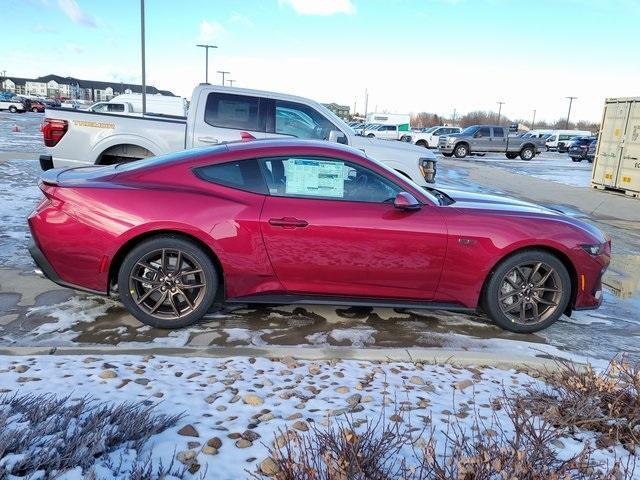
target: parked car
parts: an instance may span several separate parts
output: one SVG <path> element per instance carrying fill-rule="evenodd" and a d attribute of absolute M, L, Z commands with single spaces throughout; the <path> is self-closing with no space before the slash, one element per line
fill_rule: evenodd
<path fill-rule="evenodd" d="M 43 113 L 45 110 L 46 106 L 43 102 L 36 100 L 32 100 L 31 103 L 30 109 L 32 112 Z"/>
<path fill-rule="evenodd" d="M 567 140 L 558 142 L 558 144 L 557 149 L 558 153 L 567 153 L 571 147 L 572 146 L 574 145 L 577 140 L 581 138 L 580 136 L 572 136 Z"/>
<path fill-rule="evenodd" d="M 4 96 L 6 97 L 0 98 L 0 110 L 7 110 L 12 113 L 24 113 L 27 109 L 25 102 L 20 98 L 16 96 L 10 97 Z"/>
<path fill-rule="evenodd" d="M 46 201 L 40 201 L 28 220 L 34 243 L 29 249 L 42 274 L 61 285 L 107 296 L 116 290 L 127 309 L 139 320 L 154 327 L 180 328 L 197 322 L 220 296 L 228 303 L 288 304 L 298 303 L 446 309 L 472 311 L 482 308 L 495 323 L 514 332 L 532 332 L 545 328 L 575 309 L 596 309 L 602 301 L 601 278 L 610 261 L 610 243 L 600 230 L 574 217 L 533 204 L 501 196 L 420 187 L 358 149 L 330 142 L 285 139 L 230 143 L 205 149 L 186 151 L 132 163 L 99 167 L 56 169 L 45 172 L 39 184 Z"/>
<path fill-rule="evenodd" d="M 585 136 L 590 136 L 593 134 L 589 131 L 571 130 L 557 130 L 552 132 L 551 136 L 546 140 L 546 144 L 547 150 L 557 150 L 560 142 L 565 142 L 569 141 L 572 137 Z"/>
<path fill-rule="evenodd" d="M 468 127 L 461 132 L 439 137 L 438 148 L 443 155 L 449 157 L 454 155 L 458 158 L 464 158 L 471 154 L 479 154 L 491 152 L 504 153 L 508 159 L 515 159 L 518 155 L 523 160 L 530 160 L 541 151 L 542 141 L 536 138 L 509 137 L 508 132 L 508 127 L 493 125 L 476 125 Z"/>
<path fill-rule="evenodd" d="M 361 135 L 371 138 L 378 138 L 388 140 L 399 140 L 402 135 L 407 132 L 399 131 L 399 126 L 395 125 L 377 125 L 373 127 L 375 128 L 365 129 Z"/>
<path fill-rule="evenodd" d="M 415 144 L 415 145 L 427 148 L 438 148 L 438 140 L 441 135 L 446 135 L 455 133 L 459 133 L 463 130 L 459 127 L 441 126 L 434 126 L 436 127 L 431 127 L 421 132 L 412 132 L 402 135 L 401 140 Z"/>
<path fill-rule="evenodd" d="M 597 147 L 597 139 L 595 139 L 591 141 L 587 150 L 587 154 L 586 158 L 589 163 L 593 163 L 593 162 L 595 158 Z"/>
<path fill-rule="evenodd" d="M 359 136 L 342 120 L 322 105 L 309 99 L 278 93 L 203 84 L 195 87 L 187 119 L 150 117 L 124 116 L 63 109 L 47 111 L 43 129 L 44 140 L 49 153 L 40 157 L 42 169 L 46 169 L 54 166 L 120 163 L 176 151 L 245 139 L 284 138 L 312 139 L 347 144 L 362 150 L 421 185 L 435 181 L 436 160 L 433 152 L 402 142 L 393 142 Z"/>
<path fill-rule="evenodd" d="M 570 146 L 568 150 L 568 154 L 571 159 L 575 162 L 580 162 L 583 160 L 587 159 L 588 150 L 591 143 L 596 140 L 592 137 L 579 137 L 572 141 Z"/>

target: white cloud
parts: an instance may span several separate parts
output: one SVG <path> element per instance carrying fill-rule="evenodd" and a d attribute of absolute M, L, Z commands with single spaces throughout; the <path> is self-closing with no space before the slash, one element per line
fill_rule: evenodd
<path fill-rule="evenodd" d="M 66 48 L 71 52 L 77 54 L 82 54 L 86 52 L 85 48 L 77 44 L 70 43 L 66 43 Z"/>
<path fill-rule="evenodd" d="M 254 24 L 251 20 L 251 19 L 246 16 L 242 14 L 234 11 L 229 19 L 229 23 L 247 27 L 249 28 L 253 28 Z"/>
<path fill-rule="evenodd" d="M 356 10 L 351 0 L 279 0 L 279 5 L 288 5 L 300 15 L 322 15 L 345 14 L 349 15 L 354 14 Z"/>
<path fill-rule="evenodd" d="M 83 11 L 75 0 L 58 0 L 58 5 L 65 15 L 75 23 L 85 26 L 95 28 L 96 26 L 95 20 L 89 15 Z"/>
<path fill-rule="evenodd" d="M 210 22 L 210 21 L 203 20 L 200 24 L 200 41 L 205 42 L 212 41 L 218 39 L 224 31 L 224 27 L 219 23 L 214 21 Z"/>

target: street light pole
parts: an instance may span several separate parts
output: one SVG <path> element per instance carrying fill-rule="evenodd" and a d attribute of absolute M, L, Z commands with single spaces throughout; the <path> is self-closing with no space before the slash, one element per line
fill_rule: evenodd
<path fill-rule="evenodd" d="M 142 78 L 142 114 L 145 115 L 146 113 L 146 80 L 145 57 L 145 15 L 144 0 L 140 0 L 141 16 L 141 56 Z"/>
<path fill-rule="evenodd" d="M 222 75 L 222 81 L 221 85 L 224 86 L 225 84 L 225 74 L 231 73 L 228 71 L 218 71 L 216 72 Z"/>
<path fill-rule="evenodd" d="M 205 49 L 205 83 L 208 83 L 208 52 L 210 48 L 215 48 L 217 49 L 218 47 L 214 45 L 202 44 L 198 44 L 195 46 L 200 47 Z"/>
<path fill-rule="evenodd" d="M 533 130 L 535 126 L 536 110 L 537 109 L 533 109 L 533 117 L 531 127 L 532 131 Z"/>
<path fill-rule="evenodd" d="M 570 100 L 569 105 L 567 117 L 565 124 L 565 129 L 568 129 L 569 122 L 572 104 L 573 100 L 578 98 L 579 97 L 567 96 L 569 97 L 564 97 Z"/>
<path fill-rule="evenodd" d="M 237 80 L 230 79 L 228 80 L 227 80 L 229 84 L 229 86 L 233 87 L 233 83 Z"/>
<path fill-rule="evenodd" d="M 501 109 L 503 104 L 505 104 L 505 102 L 499 101 L 497 102 L 496 102 L 499 106 L 499 108 L 497 124 L 500 125 L 501 113 Z"/>

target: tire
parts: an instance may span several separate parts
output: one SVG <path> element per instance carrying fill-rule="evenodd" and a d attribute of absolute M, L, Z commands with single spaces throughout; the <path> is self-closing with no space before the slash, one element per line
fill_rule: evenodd
<path fill-rule="evenodd" d="M 456 158 L 465 158 L 469 153 L 469 148 L 466 144 L 462 143 L 461 143 L 457 145 L 456 145 L 453 152 Z"/>
<path fill-rule="evenodd" d="M 123 260 L 118 273 L 118 288 L 121 301 L 130 313 L 140 321 L 153 327 L 168 329 L 181 328 L 195 323 L 205 315 L 213 303 L 219 286 L 218 274 L 207 253 L 194 243 L 174 235 L 161 235 L 142 242 L 131 250 Z M 194 273 L 174 275 L 179 270 Z M 178 259 L 180 259 L 180 269 L 176 271 Z"/>
<path fill-rule="evenodd" d="M 506 157 L 509 159 L 513 159 L 517 158 L 518 154 L 512 153 L 506 153 Z"/>
<path fill-rule="evenodd" d="M 8 110 L 12 113 L 16 113 L 17 112 L 17 108 L 15 106 L 11 105 Z"/>
<path fill-rule="evenodd" d="M 575 162 L 580 162 L 583 160 L 580 158 L 571 157 L 572 161 Z"/>
<path fill-rule="evenodd" d="M 527 146 L 522 149 L 520 153 L 520 158 L 525 161 L 529 161 L 534 158 L 535 154 L 535 150 L 531 147 Z"/>
<path fill-rule="evenodd" d="M 375 135 L 372 133 L 371 133 L 366 136 L 369 138 L 375 138 Z"/>
<path fill-rule="evenodd" d="M 506 258 L 495 268 L 486 284 L 481 302 L 484 310 L 495 323 L 504 329 L 518 333 L 531 333 L 547 328 L 561 317 L 569 304 L 572 288 L 570 276 L 564 264 L 554 255 L 542 250 L 526 250 Z M 532 305 L 539 300 L 537 304 L 538 321 L 534 320 L 536 311 Z M 548 272 L 548 278 L 536 288 L 539 282 L 543 281 Z M 540 265 L 534 273 L 534 270 L 538 264 Z M 523 310 L 525 321 L 522 320 Z M 522 284 L 526 286 L 523 291 Z"/>
<path fill-rule="evenodd" d="M 420 140 L 416 142 L 416 145 L 419 146 L 423 147 L 428 149 L 429 147 L 428 142 L 424 140 Z"/>
<path fill-rule="evenodd" d="M 442 152 L 442 154 L 444 157 L 448 157 L 448 158 L 453 156 L 453 154 L 451 153 L 446 153 Z"/>

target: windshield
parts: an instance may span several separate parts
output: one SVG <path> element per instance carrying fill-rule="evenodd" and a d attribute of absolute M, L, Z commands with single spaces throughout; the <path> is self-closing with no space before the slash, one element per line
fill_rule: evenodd
<path fill-rule="evenodd" d="M 462 135 L 471 135 L 475 133 L 479 128 L 479 126 L 472 126 L 465 128 L 462 132 L 461 131 Z"/>

